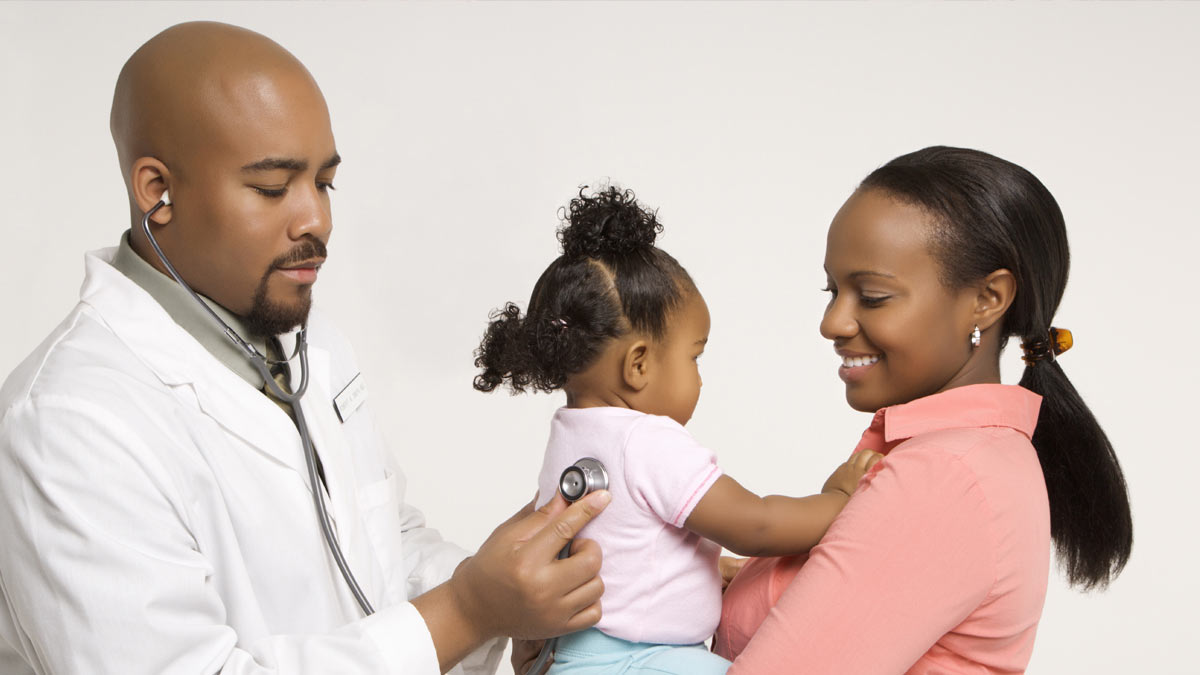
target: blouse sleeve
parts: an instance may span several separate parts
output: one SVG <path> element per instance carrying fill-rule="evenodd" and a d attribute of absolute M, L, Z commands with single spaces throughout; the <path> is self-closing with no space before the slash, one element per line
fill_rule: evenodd
<path fill-rule="evenodd" d="M 987 597 L 995 582 L 996 566 L 991 511 L 972 471 L 953 455 L 934 448 L 901 445 L 864 478 L 859 489 L 776 604 L 730 670 L 731 675 L 779 673 L 838 673 L 842 675 L 903 673 L 948 632 L 963 621 Z"/>

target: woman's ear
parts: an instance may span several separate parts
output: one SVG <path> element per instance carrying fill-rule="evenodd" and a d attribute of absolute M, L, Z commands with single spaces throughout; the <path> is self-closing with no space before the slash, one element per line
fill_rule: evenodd
<path fill-rule="evenodd" d="M 629 345 L 625 352 L 622 363 L 622 375 L 624 383 L 635 392 L 639 392 L 647 386 L 651 375 L 649 363 L 649 343 L 644 340 L 636 340 Z"/>
<path fill-rule="evenodd" d="M 134 161 L 131 170 L 131 189 L 135 202 L 142 213 L 148 212 L 152 208 L 161 200 L 162 194 L 169 189 L 170 171 L 161 161 L 152 157 L 141 157 Z M 159 209 L 151 218 L 152 222 L 161 225 L 169 223 L 173 214 L 173 207 L 168 204 Z"/>
<path fill-rule="evenodd" d="M 1008 269 L 1001 269 L 993 272 L 983 279 L 977 287 L 978 293 L 975 301 L 974 314 L 974 322 L 985 332 L 1003 318 L 1015 298 L 1016 290 L 1016 283 L 1014 275 Z"/>

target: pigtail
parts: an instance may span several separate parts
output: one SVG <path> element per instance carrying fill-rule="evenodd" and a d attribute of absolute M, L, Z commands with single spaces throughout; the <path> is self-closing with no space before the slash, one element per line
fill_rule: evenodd
<path fill-rule="evenodd" d="M 1021 386 L 1044 397 L 1032 442 L 1040 460 L 1048 492 L 1052 537 L 1065 573 L 1070 583 L 1086 590 L 1106 586 L 1119 575 L 1130 557 L 1133 537 L 1126 481 L 1109 439 L 1056 360 L 1044 360 L 1027 365 L 1020 382 Z"/>
<path fill-rule="evenodd" d="M 491 392 L 508 380 L 514 393 L 523 391 L 533 380 L 526 322 L 517 306 L 510 302 L 501 309 L 493 311 L 489 316 L 489 324 L 476 352 L 474 365 L 484 370 L 474 378 L 474 388 L 483 392 Z"/>

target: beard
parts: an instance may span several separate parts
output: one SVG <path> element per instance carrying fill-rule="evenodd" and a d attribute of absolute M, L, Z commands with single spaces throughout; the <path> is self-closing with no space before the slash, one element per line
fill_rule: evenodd
<path fill-rule="evenodd" d="M 307 234 L 296 246 L 287 253 L 274 260 L 262 276 L 253 296 L 252 305 L 244 320 L 247 330 L 253 335 L 264 337 L 271 337 L 288 332 L 297 326 L 306 324 L 312 301 L 311 284 L 301 290 L 301 298 L 295 303 L 283 303 L 274 301 L 268 297 L 268 285 L 270 276 L 275 269 L 289 266 L 316 258 L 325 258 L 328 250 L 321 241 Z"/>

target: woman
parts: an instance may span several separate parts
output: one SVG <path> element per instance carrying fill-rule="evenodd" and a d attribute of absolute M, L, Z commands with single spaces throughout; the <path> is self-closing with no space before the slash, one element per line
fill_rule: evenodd
<path fill-rule="evenodd" d="M 1084 589 L 1106 586 L 1123 568 L 1131 550 L 1132 528 L 1124 478 L 1108 439 L 1054 358 L 1070 346 L 1070 332 L 1050 327 L 1066 283 L 1069 257 L 1064 220 L 1055 200 L 1037 178 L 1019 166 L 979 151 L 934 146 L 896 159 L 869 175 L 837 214 L 829 230 L 825 263 L 831 296 L 820 330 L 844 359 L 840 371 L 851 407 L 876 414 L 859 445 L 886 453 L 820 543 L 807 557 L 751 560 L 728 588 L 715 650 L 736 662 L 729 673 L 1022 673 L 1028 663 L 1045 596 L 1052 540 L 1070 583 Z M 1010 336 L 1020 337 L 1026 366 L 1019 386 L 1000 385 L 999 355 Z"/>

